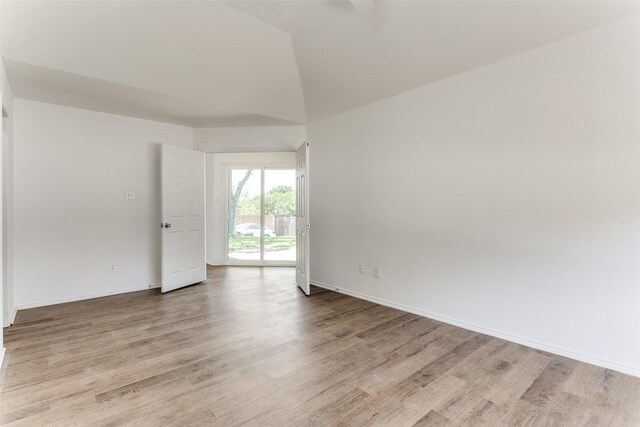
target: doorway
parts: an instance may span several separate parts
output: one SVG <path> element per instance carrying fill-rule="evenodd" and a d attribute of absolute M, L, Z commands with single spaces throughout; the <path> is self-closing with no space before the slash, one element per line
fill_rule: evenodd
<path fill-rule="evenodd" d="M 233 166 L 226 169 L 227 182 L 226 201 L 226 265 L 271 265 L 294 266 L 296 262 L 296 169 L 283 167 L 251 167 Z"/>

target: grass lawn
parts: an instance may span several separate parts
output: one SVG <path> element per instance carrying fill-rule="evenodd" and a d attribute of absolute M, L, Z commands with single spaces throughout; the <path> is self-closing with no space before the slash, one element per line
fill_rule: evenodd
<path fill-rule="evenodd" d="M 229 252 L 235 252 L 237 251 L 254 249 L 258 250 L 260 246 L 259 237 L 247 236 L 229 236 Z M 295 247 L 296 239 L 294 236 L 288 236 L 284 237 L 264 237 L 265 245 L 265 251 L 277 249 L 286 249 Z"/>

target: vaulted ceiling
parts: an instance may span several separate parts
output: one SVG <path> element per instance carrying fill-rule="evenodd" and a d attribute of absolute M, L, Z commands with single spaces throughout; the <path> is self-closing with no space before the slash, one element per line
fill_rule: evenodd
<path fill-rule="evenodd" d="M 259 1 L 196 2 L 188 1 L 4 1 L 2 5 L 2 53 L 15 96 L 198 127 L 300 124 L 320 119 L 418 87 L 640 12 L 640 2 L 610 1 L 447 1 L 317 0 Z"/>
<path fill-rule="evenodd" d="M 251 124 L 270 124 L 305 123 L 306 117 L 299 75 L 292 47 L 290 34 L 218 2 L 161 1 L 8 1 L 2 4 L 2 53 L 14 94 L 21 97 L 194 126 L 231 126 Z"/>
<path fill-rule="evenodd" d="M 291 33 L 296 57 L 300 71 L 308 116 L 312 121 L 404 92 L 548 43 L 640 12 L 640 2 L 596 1 L 392 1 L 374 1 L 372 10 L 359 13 L 346 1 L 232 1 L 227 4 L 243 12 Z"/>

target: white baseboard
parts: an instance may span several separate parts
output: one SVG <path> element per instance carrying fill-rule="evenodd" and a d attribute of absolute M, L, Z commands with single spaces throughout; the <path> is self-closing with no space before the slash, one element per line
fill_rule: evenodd
<path fill-rule="evenodd" d="M 14 323 L 17 312 L 17 310 L 14 305 L 13 307 L 9 308 L 9 312 L 7 317 L 6 319 L 7 323 L 5 325 L 5 319 L 3 316 L 3 328 L 10 326 Z"/>
<path fill-rule="evenodd" d="M 1 351 L 0 352 L 0 368 L 2 368 L 2 365 L 4 357 L 6 350 L 7 349 L 3 347 Z"/>
<path fill-rule="evenodd" d="M 477 332 L 509 341 L 544 351 L 620 372 L 631 375 L 636 377 L 640 377 L 640 368 L 627 365 L 582 354 L 571 350 L 503 332 L 491 329 L 433 313 L 374 297 L 358 292 L 311 280 L 312 285 L 346 294 L 358 298 L 428 318 Z"/>
<path fill-rule="evenodd" d="M 20 305 L 15 308 L 15 311 L 20 310 L 45 306 L 65 303 L 78 301 L 114 295 L 147 290 L 160 287 L 160 283 L 145 286 L 113 290 L 67 297 L 63 298 L 48 300 L 44 300 Z"/>
<path fill-rule="evenodd" d="M 13 325 L 14 324 L 17 313 L 17 308 L 14 306 L 13 305 L 9 320 L 9 325 Z"/>

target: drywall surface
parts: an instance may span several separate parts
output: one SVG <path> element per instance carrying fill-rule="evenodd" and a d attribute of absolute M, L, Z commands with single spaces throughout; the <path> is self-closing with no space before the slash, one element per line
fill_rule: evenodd
<path fill-rule="evenodd" d="M 2 119 L 2 145 L 1 149 L 2 153 L 2 215 L 2 240 L 2 273 L 3 289 L 0 306 L 2 306 L 3 313 L 2 320 L 5 327 L 12 323 L 15 313 L 13 290 L 13 95 L 1 57 L 0 59 L 0 77 L 2 81 L 2 86 L 0 90 L 2 94 L 2 105 L 6 114 Z"/>
<path fill-rule="evenodd" d="M 18 99 L 14 101 L 14 176 L 15 230 L 14 279 L 15 305 L 21 308 L 142 289 L 157 285 L 160 279 L 160 143 L 166 143 L 186 147 L 193 147 L 193 132 L 190 128 Z M 136 200 L 125 200 L 125 192 L 136 192 Z M 116 271 L 109 271 L 113 263 Z"/>
<path fill-rule="evenodd" d="M 234 125 L 238 123 L 290 122 L 306 123 L 306 115 L 301 83 L 290 34 L 216 1 L 156 2 L 137 1 L 73 2 L 17 2 L 4 2 L 3 38 L 2 47 L 11 79 L 15 78 L 15 96 L 83 108 L 196 126 Z"/>
<path fill-rule="evenodd" d="M 640 143 L 640 19 L 636 17 L 604 26 L 434 84 L 309 125 L 311 147 L 311 281 L 461 325 L 640 376 Z M 380 267 L 380 279 L 373 278 L 372 267 Z M 365 265 L 365 274 L 358 273 L 359 262 Z"/>
<path fill-rule="evenodd" d="M 0 246 L 0 278 L 2 278 L 2 289 L 0 293 L 0 310 L 2 310 L 2 318 L 3 326 L 7 325 L 10 320 L 13 309 L 13 289 L 11 279 L 11 268 L 6 264 L 12 252 L 10 236 L 12 234 L 8 232 L 6 220 L 12 218 L 11 211 L 11 191 L 6 191 L 6 186 L 11 183 L 11 176 L 7 180 L 8 165 L 10 168 L 10 158 L 6 154 L 11 152 L 4 147 L 10 147 L 12 143 L 13 96 L 1 56 L 0 59 L 0 103 L 6 114 L 1 114 L 2 120 L 0 132 L 2 145 L 0 152 L 0 199 L 2 203 L 2 209 L 0 209 L 0 242 L 3 242 Z M 3 346 L 3 334 L 0 334 L 0 366 L 1 368 L 5 350 Z"/>
<path fill-rule="evenodd" d="M 277 126 L 243 127 L 201 128 L 194 129 L 194 142 L 196 147 L 204 152 L 223 153 L 269 152 L 278 152 L 295 151 L 306 139 L 306 126 Z"/>
<path fill-rule="evenodd" d="M 206 188 L 207 214 L 207 263 L 211 265 L 223 265 L 227 263 L 226 244 L 227 221 L 226 207 L 228 184 L 227 174 L 229 168 L 259 168 L 263 167 L 282 168 L 295 168 L 295 152 L 275 152 L 271 153 L 207 153 L 206 158 Z"/>

